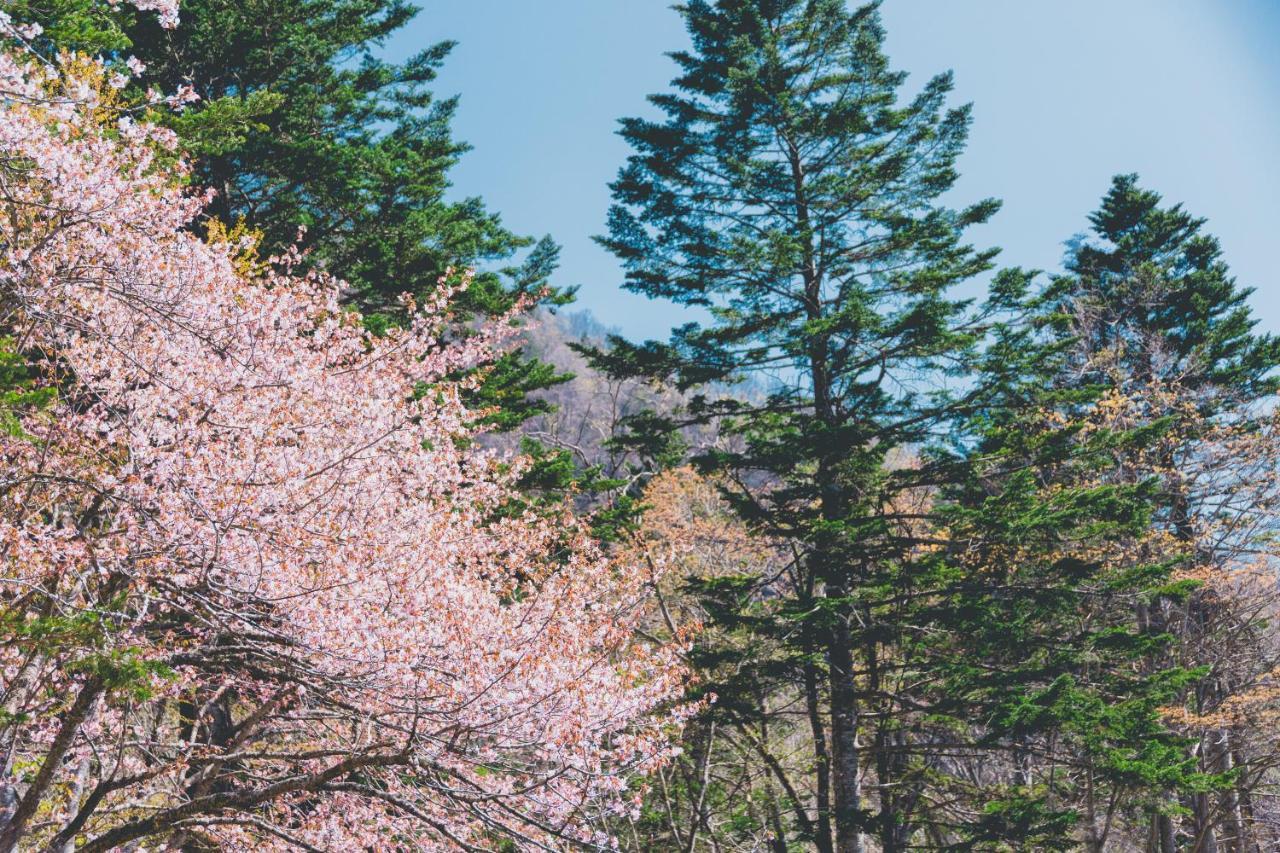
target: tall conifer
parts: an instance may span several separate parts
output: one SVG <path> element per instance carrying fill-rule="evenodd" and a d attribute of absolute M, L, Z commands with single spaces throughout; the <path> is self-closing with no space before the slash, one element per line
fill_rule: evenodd
<path fill-rule="evenodd" d="M 405 0 L 184 0 L 179 28 L 162 29 L 151 16 L 119 11 L 123 37 L 114 46 L 116 56 L 136 55 L 146 66 L 139 83 L 168 94 L 188 85 L 200 99 L 166 118 L 178 132 L 194 166 L 194 182 L 218 191 L 207 213 L 229 223 L 241 222 L 263 235 L 264 255 L 299 243 L 309 257 L 351 285 L 350 298 L 375 328 L 398 320 L 400 296 L 430 294 L 447 271 L 475 270 L 471 286 L 451 302 L 462 333 L 470 317 L 502 315 L 522 297 L 551 304 L 568 302 L 572 292 L 550 287 L 560 248 L 548 237 L 538 241 L 511 232 L 478 196 L 451 196 L 451 170 L 470 147 L 452 135 L 458 97 L 438 98 L 431 87 L 455 43 L 447 40 L 428 46 L 399 63 L 385 60 L 383 50 L 421 10 Z M 517 352 L 497 361 L 472 403 L 501 409 L 495 425 L 508 430 L 549 407 L 531 394 L 569 377 Z"/>
<path fill-rule="evenodd" d="M 1272 397 L 1280 383 L 1280 339 L 1258 332 L 1247 301 L 1252 289 L 1238 286 L 1222 256 L 1220 242 L 1204 229 L 1206 222 L 1140 185 L 1136 175 L 1119 175 L 1089 219 L 1092 231 L 1074 241 L 1067 258 L 1068 273 L 1054 284 L 1060 294 L 1053 310 L 1067 322 L 1061 334 L 1072 342 L 1071 357 L 1054 381 L 1064 387 L 1105 386 L 1130 403 L 1133 424 L 1164 424 L 1161 445 L 1146 454 L 1121 454 L 1111 476 L 1114 481 L 1150 479 L 1158 484 L 1151 529 L 1171 540 L 1188 574 L 1199 578 L 1204 586 L 1183 597 L 1156 596 L 1141 604 L 1133 618 L 1148 635 L 1176 634 L 1178 659 L 1203 673 L 1177 696 L 1177 704 L 1200 716 L 1231 703 L 1233 694 L 1247 690 L 1275 664 L 1259 654 L 1262 625 L 1240 621 L 1231 575 L 1266 547 L 1252 536 L 1271 527 L 1264 515 L 1275 510 Z M 1227 845 L 1257 843 L 1246 815 L 1251 733 L 1209 726 L 1188 755 L 1201 772 L 1218 776 L 1215 786 L 1166 786 L 1165 800 L 1155 816 L 1155 834 L 1164 853 L 1189 845 L 1216 850 L 1215 834 Z M 1147 663 L 1152 667 L 1165 666 L 1172 651 Z"/>
<path fill-rule="evenodd" d="M 750 524 L 792 542 L 805 582 L 789 636 L 824 674 L 807 688 L 828 712 L 814 736 L 820 787 L 813 823 L 818 850 L 861 851 L 865 833 L 875 831 L 884 850 L 903 849 L 918 799 L 899 779 L 906 755 L 888 686 L 895 678 L 893 609 L 906 579 L 900 569 L 918 543 L 911 511 L 901 501 L 929 476 L 906 458 L 946 429 L 957 400 L 937 387 L 970 359 L 982 325 L 952 290 L 990 268 L 994 252 L 973 250 L 963 233 L 998 209 L 991 199 L 955 210 L 940 200 L 953 184 L 970 123 L 969 107 L 947 107 L 951 75 L 932 77 L 912 98 L 901 97 L 906 75 L 889 68 L 876 4 L 850 11 L 842 0 L 699 0 L 681 5 L 694 48 L 672 55 L 682 69 L 670 92 L 651 97 L 664 119 L 624 119 L 621 133 L 635 150 L 614 183 L 608 235 L 601 240 L 625 265 L 629 290 L 702 309 L 708 320 L 677 327 L 668 343 L 629 344 L 617 339 L 595 361 L 616 375 L 645 375 L 691 387 L 764 375 L 772 388 L 764 402 L 731 395 L 697 396 L 683 418 L 718 421 L 736 449 L 705 453 L 700 461 L 737 484 L 728 496 Z M 632 440 L 646 442 L 677 419 L 638 418 Z M 876 768 L 877 790 L 871 798 L 860 788 L 868 762 Z"/>

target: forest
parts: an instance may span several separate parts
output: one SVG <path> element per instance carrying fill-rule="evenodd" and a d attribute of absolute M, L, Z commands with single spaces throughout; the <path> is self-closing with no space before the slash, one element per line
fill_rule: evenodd
<path fill-rule="evenodd" d="M 973 234 L 1000 212 L 1000 200 L 952 201 L 974 116 L 948 71 L 910 82 L 888 54 L 880 4 L 832 0 L 687 0 L 671 8 L 690 35 L 648 117 L 617 116 L 625 145 L 597 242 L 616 258 L 627 291 L 685 309 L 663 340 L 634 340 L 574 306 L 555 241 L 520 235 L 453 177 L 469 146 L 454 133 L 457 101 L 435 91 L 451 41 L 391 62 L 382 48 L 422 10 L 403 0 L 0 0 L 0 851 L 612 851 L 881 853 L 987 851 L 1262 853 L 1280 848 L 1280 338 L 1264 332 L 1206 220 L 1129 172 L 1101 186 L 1058 270 L 1012 267 Z"/>

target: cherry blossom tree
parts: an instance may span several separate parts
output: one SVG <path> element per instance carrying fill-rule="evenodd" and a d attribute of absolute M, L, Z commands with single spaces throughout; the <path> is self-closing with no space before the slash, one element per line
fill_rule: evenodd
<path fill-rule="evenodd" d="M 676 647 L 634 639 L 652 578 L 607 559 L 567 511 L 516 509 L 511 497 L 523 463 L 474 441 L 479 416 L 460 401 L 477 370 L 506 347 L 511 325 L 496 322 L 463 341 L 444 340 L 449 298 L 468 278 L 452 275 L 406 326 L 376 337 L 338 303 L 339 282 L 291 273 L 293 258 L 259 260 L 251 237 L 217 230 L 205 241 L 183 229 L 207 198 L 184 189 L 171 134 L 133 116 L 117 102 L 118 82 L 100 62 L 67 56 L 52 64 L 21 48 L 27 33 L 6 20 L 0 76 L 0 299 L 4 335 L 4 432 L 0 437 L 0 848 L 106 851 L 132 845 L 242 849 L 551 849 L 571 845 L 608 846 L 597 818 L 635 808 L 628 777 L 664 763 L 684 712 L 669 709 L 685 678 Z M 135 2 L 176 23 L 174 2 Z"/>

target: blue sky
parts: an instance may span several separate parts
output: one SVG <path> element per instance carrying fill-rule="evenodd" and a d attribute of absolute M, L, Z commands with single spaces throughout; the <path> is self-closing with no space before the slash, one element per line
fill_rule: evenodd
<path fill-rule="evenodd" d="M 1002 246 L 1001 263 L 1057 269 L 1065 240 L 1085 229 L 1086 219 L 1116 172 L 1138 171 L 1147 185 L 1208 220 L 1240 282 L 1258 289 L 1252 301 L 1264 329 L 1280 329 L 1280 39 L 1280 0 L 885 0 L 889 53 L 896 66 L 910 72 L 907 93 L 941 70 L 956 71 L 955 102 L 973 101 L 975 122 L 955 202 L 994 196 L 1005 202 L 994 222 L 972 232 L 976 244 Z M 632 337 L 661 337 L 682 317 L 672 306 L 623 292 L 617 262 L 589 239 L 603 230 L 609 182 L 629 151 L 614 132 L 620 115 L 652 115 L 644 96 L 666 89 L 675 67 L 663 54 L 688 44 L 679 16 L 660 0 L 422 0 L 423 12 L 388 48 L 397 57 L 444 38 L 460 42 L 437 83 L 440 95 L 461 94 L 455 133 L 475 147 L 453 173 L 456 195 L 480 195 L 516 232 L 555 237 L 564 247 L 560 283 L 581 285 L 579 304 Z"/>

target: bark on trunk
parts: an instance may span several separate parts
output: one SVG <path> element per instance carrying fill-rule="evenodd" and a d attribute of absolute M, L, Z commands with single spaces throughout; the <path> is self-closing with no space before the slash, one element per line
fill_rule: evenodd
<path fill-rule="evenodd" d="M 830 766 L 831 757 L 828 749 L 825 724 L 822 719 L 819 692 L 817 667 L 812 663 L 807 663 L 804 670 L 807 712 L 813 740 L 816 770 L 816 828 L 815 845 L 820 853 L 833 853 L 831 815 Z"/>
<path fill-rule="evenodd" d="M 859 710 L 857 705 L 858 697 L 854 680 L 851 638 L 846 613 L 838 616 L 828 654 L 830 670 L 832 714 L 832 752 L 836 847 L 836 853 L 864 853 L 864 842 L 861 827 L 861 810 L 862 806 L 858 733 Z M 842 596 L 843 590 L 831 590 Z"/>

